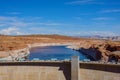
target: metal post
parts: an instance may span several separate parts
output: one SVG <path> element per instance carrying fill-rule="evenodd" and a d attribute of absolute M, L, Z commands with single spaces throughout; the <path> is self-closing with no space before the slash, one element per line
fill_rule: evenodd
<path fill-rule="evenodd" d="M 79 56 L 72 56 L 71 61 L 71 80 L 79 80 Z"/>

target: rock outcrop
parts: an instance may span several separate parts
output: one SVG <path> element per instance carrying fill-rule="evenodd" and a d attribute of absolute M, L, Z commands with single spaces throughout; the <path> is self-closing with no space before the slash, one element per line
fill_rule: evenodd
<path fill-rule="evenodd" d="M 16 50 L 4 51 L 0 51 L 0 56 L 1 54 L 0 58 L 0 61 L 14 61 L 27 60 L 29 53 L 30 55 L 29 48 L 25 48 L 23 49 Z"/>
<path fill-rule="evenodd" d="M 71 48 L 81 52 L 87 55 L 89 55 L 89 56 L 92 60 L 96 60 L 96 61 L 100 60 L 107 61 L 105 62 L 113 60 L 118 61 L 120 60 L 120 42 L 107 41 L 103 40 L 87 40 L 85 41 L 80 41 L 80 43 L 75 46 L 76 45 L 72 46 L 68 46 Z"/>

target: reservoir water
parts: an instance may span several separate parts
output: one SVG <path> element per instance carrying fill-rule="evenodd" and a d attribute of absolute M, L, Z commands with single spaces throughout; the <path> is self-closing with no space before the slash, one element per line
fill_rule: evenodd
<path fill-rule="evenodd" d="M 30 52 L 29 60 L 32 60 L 36 58 L 38 59 L 39 57 L 39 60 L 49 60 L 53 59 L 62 60 L 68 60 L 72 57 L 70 56 L 76 55 L 80 57 L 80 60 L 87 59 L 87 57 L 81 53 L 77 51 L 67 48 L 65 47 L 67 46 L 46 46 L 44 47 L 40 47 L 32 48 L 30 51 Z"/>

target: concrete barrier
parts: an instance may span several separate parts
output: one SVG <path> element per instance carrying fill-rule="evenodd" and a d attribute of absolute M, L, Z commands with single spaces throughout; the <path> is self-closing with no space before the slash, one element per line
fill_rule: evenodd
<path fill-rule="evenodd" d="M 3 62 L 1 63 L 0 64 L 0 80 L 70 80 L 71 76 L 70 74 L 71 72 L 70 63 L 68 62 Z"/>
<path fill-rule="evenodd" d="M 44 62 L 46 61 L 39 62 L 41 61 L 37 61 L 35 62 L 0 62 L 0 80 L 71 80 L 71 62 L 69 61 L 66 62 L 62 61 L 48 61 Z M 79 76 L 80 76 L 79 80 L 120 80 L 120 65 L 116 64 L 106 64 L 98 63 L 84 62 L 80 62 L 79 65 L 80 65 L 79 72 Z"/>
<path fill-rule="evenodd" d="M 107 64 L 93 63 L 82 63 L 84 62 L 80 63 L 80 70 L 79 68 L 80 72 L 80 79 L 83 80 L 120 80 L 120 65 L 114 64 Z"/>

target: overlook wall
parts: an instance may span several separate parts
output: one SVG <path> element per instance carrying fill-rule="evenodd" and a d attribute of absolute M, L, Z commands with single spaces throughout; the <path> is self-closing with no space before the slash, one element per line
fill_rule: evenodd
<path fill-rule="evenodd" d="M 4 62 L 0 63 L 0 80 L 71 80 L 71 66 L 70 62 Z M 80 74 L 80 80 L 120 80 L 120 65 L 104 64 L 100 64 L 86 63 L 82 63 L 84 62 L 80 63 L 79 76 Z"/>
<path fill-rule="evenodd" d="M 120 80 L 120 65 L 112 64 L 102 64 L 88 63 L 80 63 L 80 70 L 79 68 L 80 72 L 79 70 L 80 74 L 79 73 L 80 76 L 80 80 Z"/>
<path fill-rule="evenodd" d="M 14 62 L 6 62 L 4 63 L 0 63 L 0 80 L 70 80 L 70 63 L 58 62 L 18 62 L 20 63 Z"/>

